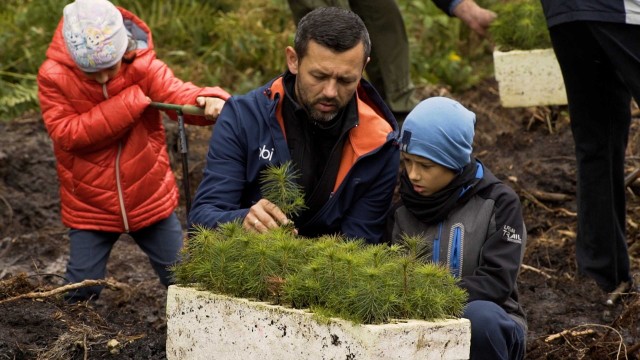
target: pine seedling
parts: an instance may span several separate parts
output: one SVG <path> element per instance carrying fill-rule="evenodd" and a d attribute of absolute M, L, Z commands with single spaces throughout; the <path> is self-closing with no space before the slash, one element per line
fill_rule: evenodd
<path fill-rule="evenodd" d="M 377 267 L 381 266 L 387 263 L 393 259 L 397 257 L 391 250 L 387 245 L 381 244 L 376 245 L 371 245 L 364 247 L 362 251 L 363 261 L 370 266 Z"/>
<path fill-rule="evenodd" d="M 539 0 L 515 0 L 506 2 L 499 2 L 491 9 L 499 15 L 496 19 L 490 26 L 489 30 L 494 41 L 500 46 L 502 51 L 506 51 L 515 49 L 524 50 L 547 48 L 551 48 L 551 43 L 541 4 Z"/>
<path fill-rule="evenodd" d="M 204 275 L 203 270 L 204 266 L 201 262 L 203 253 L 208 251 L 208 244 L 214 241 L 213 238 L 215 234 L 211 232 L 203 232 L 201 228 L 196 228 L 194 235 L 185 246 L 181 249 L 180 254 L 181 261 L 170 268 L 173 277 L 176 282 L 185 284 L 198 282 Z"/>
<path fill-rule="evenodd" d="M 246 232 L 243 227 L 241 220 L 233 221 L 221 224 L 217 227 L 215 231 L 219 237 L 224 238 L 236 238 L 244 236 Z"/>
<path fill-rule="evenodd" d="M 397 286 L 391 281 L 394 267 L 390 262 L 386 264 L 378 266 L 366 266 L 359 271 L 358 279 L 350 290 L 346 292 L 347 295 L 340 301 L 330 306 L 334 311 L 344 317 L 348 317 L 353 321 L 357 323 L 368 323 L 376 324 L 388 322 L 391 318 L 398 317 L 402 305 L 401 300 L 396 290 Z"/>
<path fill-rule="evenodd" d="M 250 269 L 247 263 L 244 259 L 240 259 L 230 265 L 229 273 L 230 275 L 229 281 L 227 287 L 230 291 L 230 295 L 241 298 L 250 298 L 250 297 L 247 291 L 246 283 L 250 276 Z"/>
<path fill-rule="evenodd" d="M 255 234 L 252 238 L 243 256 L 247 266 L 247 276 L 245 279 L 244 287 L 247 297 L 264 300 L 269 296 L 269 288 L 267 279 L 278 275 L 276 269 L 277 267 L 274 258 L 272 244 L 268 239 L 268 234 Z"/>
<path fill-rule="evenodd" d="M 412 312 L 410 299 L 410 278 L 412 277 L 416 267 L 423 262 L 430 261 L 432 250 L 431 242 L 424 241 L 424 234 L 412 235 L 406 234 L 402 234 L 398 243 L 399 253 L 403 255 L 399 263 L 401 269 L 402 279 L 402 292 L 404 308 L 404 317 L 410 316 L 408 314 Z"/>
<path fill-rule="evenodd" d="M 432 243 L 424 240 L 425 238 L 424 234 L 413 235 L 401 234 L 400 240 L 398 244 L 401 248 L 406 257 L 417 261 L 421 261 L 425 262 L 430 260 L 432 255 Z"/>
<path fill-rule="evenodd" d="M 299 212 L 305 209 L 304 193 L 303 188 L 295 181 L 300 175 L 299 171 L 294 169 L 292 162 L 288 161 L 279 166 L 270 165 L 262 171 L 260 179 L 262 196 L 277 206 L 284 212 L 287 217 L 298 216 Z"/>
<path fill-rule="evenodd" d="M 402 293 L 403 301 L 406 305 L 406 300 L 409 296 L 409 279 L 417 263 L 415 260 L 408 257 L 402 257 L 399 262 L 401 270 L 402 282 Z M 404 317 L 410 310 L 405 308 Z"/>
<path fill-rule="evenodd" d="M 285 278 L 300 271 L 303 266 L 308 263 L 308 250 L 310 241 L 297 237 L 289 227 L 282 227 L 274 229 L 268 233 L 268 240 L 271 251 L 270 250 L 271 261 L 274 265 L 273 274 L 266 279 L 268 290 L 275 303 L 280 303 Z"/>
<path fill-rule="evenodd" d="M 456 280 L 450 274 L 446 268 L 435 264 L 426 263 L 417 265 L 411 273 L 409 284 L 409 291 L 404 308 L 409 310 L 409 316 L 412 318 L 431 320 L 442 317 L 446 314 L 450 316 L 460 316 L 466 303 L 467 297 L 466 291 L 456 285 Z"/>
<path fill-rule="evenodd" d="M 318 253 L 321 253 L 327 250 L 345 242 L 341 236 L 337 235 L 323 235 L 323 236 L 316 238 L 309 242 L 309 251 L 311 256 L 316 257 Z"/>
<path fill-rule="evenodd" d="M 342 286 L 336 296 L 327 296 L 328 301 L 326 306 L 338 316 L 348 319 L 357 323 L 382 323 L 397 314 L 397 307 L 400 303 L 397 294 L 397 285 L 393 275 L 395 267 L 393 263 L 394 258 L 388 247 L 383 245 L 367 246 L 362 245 L 357 248 L 353 248 L 353 253 L 342 258 L 349 260 L 342 265 L 352 264 L 352 268 L 342 267 L 343 277 L 346 270 L 352 270 L 350 285 L 345 279 L 340 282 Z"/>
<path fill-rule="evenodd" d="M 341 249 L 341 253 L 352 254 L 360 252 L 366 245 L 365 241 L 361 239 L 356 239 L 358 240 L 341 241 L 337 241 L 337 246 Z"/>
<path fill-rule="evenodd" d="M 320 271 L 319 267 L 314 263 L 305 265 L 300 272 L 290 275 L 286 280 L 283 287 L 283 298 L 294 307 L 299 308 L 310 307 L 320 305 L 319 297 L 321 299 L 323 291 L 326 291 L 319 280 L 318 272 Z"/>
<path fill-rule="evenodd" d="M 396 318 L 417 318 L 426 319 L 451 316 L 461 313 L 466 294 L 455 285 L 455 279 L 444 269 L 435 265 L 425 265 L 416 259 L 425 251 L 421 237 L 413 238 L 406 237 L 402 246 L 367 245 L 361 240 L 349 241 L 341 235 L 329 235 L 311 239 L 302 239 L 287 229 L 281 228 L 262 234 L 258 234 L 245 230 L 240 221 L 220 225 L 216 230 L 197 229 L 185 246 L 183 261 L 174 269 L 179 283 L 194 284 L 207 290 L 232 296 L 270 301 L 299 308 L 311 308 L 323 318 L 335 316 L 359 323 L 384 323 Z"/>
<path fill-rule="evenodd" d="M 308 246 L 306 246 L 307 241 L 295 238 L 290 231 L 281 231 L 281 229 L 277 229 L 273 232 L 279 232 L 284 233 L 283 236 L 280 236 L 273 240 L 271 245 L 274 249 L 273 254 L 274 258 L 273 260 L 277 267 L 276 270 L 279 276 L 286 276 L 298 272 L 302 266 L 306 263 L 307 254 L 306 253 Z"/>
<path fill-rule="evenodd" d="M 321 291 L 316 294 L 317 303 L 323 304 L 331 300 L 328 298 L 333 294 L 339 295 L 351 282 L 354 276 L 353 270 L 356 266 L 357 258 L 356 254 L 361 253 L 364 247 L 363 242 L 357 241 L 345 241 L 344 237 L 337 235 L 326 235 L 308 242 L 311 244 L 308 249 L 309 259 L 309 265 L 303 268 L 302 275 L 311 278 L 320 283 L 321 287 Z"/>
<path fill-rule="evenodd" d="M 357 274 L 357 270 L 363 266 L 361 262 L 362 258 L 357 255 L 362 249 L 365 246 L 363 242 L 357 241 L 351 241 L 340 244 L 340 252 L 338 253 L 340 270 L 339 271 L 341 285 L 346 288 L 351 288 L 354 282 L 354 278 Z"/>
<path fill-rule="evenodd" d="M 226 239 L 222 238 L 214 244 L 212 246 L 211 256 L 208 257 L 210 264 L 210 275 L 205 281 L 211 286 L 214 292 L 225 294 L 229 294 L 233 292 L 234 283 L 232 269 L 233 264 L 239 260 L 238 247 L 239 243 L 231 238 Z"/>
<path fill-rule="evenodd" d="M 327 249 L 326 249 L 316 257 L 315 261 L 317 262 L 318 268 L 322 270 L 319 273 L 319 277 L 323 283 L 327 286 L 331 288 L 335 288 L 340 277 L 339 273 L 340 271 L 338 261 L 339 263 L 339 247 L 333 246 Z"/>

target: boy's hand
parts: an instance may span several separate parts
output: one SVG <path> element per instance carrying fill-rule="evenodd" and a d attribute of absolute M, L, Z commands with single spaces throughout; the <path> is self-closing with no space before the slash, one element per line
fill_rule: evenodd
<path fill-rule="evenodd" d="M 225 103 L 225 101 L 219 98 L 213 97 L 206 97 L 200 96 L 196 98 L 197 105 L 204 108 L 204 113 L 205 119 L 215 122 L 217 119 Z"/>

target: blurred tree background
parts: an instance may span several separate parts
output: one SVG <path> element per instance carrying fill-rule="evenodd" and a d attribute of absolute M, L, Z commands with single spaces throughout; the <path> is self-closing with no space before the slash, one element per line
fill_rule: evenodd
<path fill-rule="evenodd" d="M 125 7 L 143 19 L 151 28 L 158 57 L 170 65 L 178 77 L 202 85 L 220 85 L 234 94 L 244 93 L 276 76 L 285 70 L 284 48 L 292 43 L 295 27 L 286 0 L 112 0 L 114 4 Z M 463 90 L 492 75 L 491 44 L 473 33 L 457 19 L 448 16 L 435 7 L 431 1 L 419 0 L 399 0 L 410 42 L 412 77 L 417 86 L 432 84 L 449 86 L 454 91 Z M 36 75 L 54 31 L 62 15 L 62 8 L 72 0 L 3 0 L 0 7 L 0 121 L 7 121 L 26 112 L 38 110 Z M 500 0 L 479 1 L 482 6 L 491 7 Z"/>

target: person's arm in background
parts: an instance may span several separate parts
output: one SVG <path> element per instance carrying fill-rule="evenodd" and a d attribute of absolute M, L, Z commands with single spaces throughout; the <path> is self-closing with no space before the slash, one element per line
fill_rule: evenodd
<path fill-rule="evenodd" d="M 481 36 L 485 36 L 488 28 L 491 23 L 497 16 L 497 14 L 480 6 L 473 0 L 432 0 L 441 10 L 451 16 L 455 16 L 464 22 L 468 27 Z"/>

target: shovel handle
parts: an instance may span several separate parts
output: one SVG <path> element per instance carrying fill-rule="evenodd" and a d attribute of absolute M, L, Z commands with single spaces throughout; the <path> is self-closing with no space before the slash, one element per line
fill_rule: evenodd
<path fill-rule="evenodd" d="M 204 116 L 204 108 L 199 107 L 194 105 L 181 105 L 164 103 L 156 102 L 152 102 L 150 105 L 160 110 L 170 110 L 183 113 L 183 114 L 200 116 Z"/>

